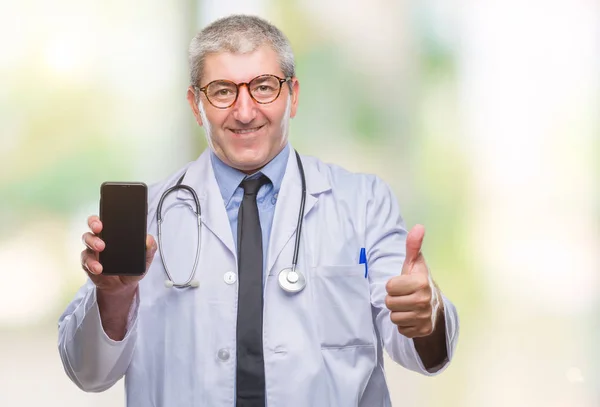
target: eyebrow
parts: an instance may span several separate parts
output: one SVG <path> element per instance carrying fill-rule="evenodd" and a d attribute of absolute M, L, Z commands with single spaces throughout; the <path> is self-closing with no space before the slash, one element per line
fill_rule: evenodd
<path fill-rule="evenodd" d="M 270 75 L 282 78 L 286 78 L 286 76 L 282 74 L 276 73 L 261 73 L 261 74 L 254 76 L 248 80 L 244 81 L 238 81 L 231 79 L 220 78 L 211 80 L 206 82 L 207 84 L 211 82 L 220 81 L 227 81 L 232 82 L 237 84 L 240 83 L 248 83 L 257 78 L 266 75 Z M 268 78 L 263 78 L 261 79 L 265 80 Z"/>
<path fill-rule="evenodd" d="M 259 75 L 259 76 L 252 79 L 251 81 L 255 79 L 257 79 L 257 82 L 265 81 L 269 79 L 266 77 L 260 78 L 260 76 L 263 76 L 261 75 Z M 267 75 L 268 74 L 263 74 L 263 75 Z"/>

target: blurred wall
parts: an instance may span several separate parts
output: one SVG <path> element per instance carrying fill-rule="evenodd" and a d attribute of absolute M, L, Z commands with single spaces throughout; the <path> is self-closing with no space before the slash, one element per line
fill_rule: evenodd
<path fill-rule="evenodd" d="M 87 215 L 98 212 L 99 184 L 106 180 L 139 180 L 153 184 L 194 158 L 206 147 L 203 132 L 195 124 L 185 98 L 188 83 L 187 46 L 194 33 L 214 19 L 235 12 L 255 13 L 270 19 L 286 32 L 295 51 L 301 92 L 299 115 L 292 121 L 291 140 L 296 149 L 356 171 L 376 173 L 390 183 L 400 203 L 407 225 L 424 224 L 427 230 L 424 253 L 441 290 L 457 305 L 461 319 L 461 336 L 453 365 L 438 378 L 421 377 L 387 361 L 387 377 L 395 407 L 454 406 L 592 407 L 600 405 L 598 360 L 599 320 L 600 170 L 598 130 L 600 53 L 600 15 L 597 1 L 476 1 L 296 0 L 125 2 L 27 0 L 0 3 L 0 274 L 5 284 L 0 285 L 0 406 L 99 406 L 124 404 L 123 381 L 101 394 L 84 394 L 64 375 L 57 350 L 57 319 L 85 278 L 78 262 Z"/>

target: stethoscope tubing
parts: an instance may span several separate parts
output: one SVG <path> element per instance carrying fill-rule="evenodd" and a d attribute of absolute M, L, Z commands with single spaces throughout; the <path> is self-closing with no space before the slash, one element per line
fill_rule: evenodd
<path fill-rule="evenodd" d="M 157 234 L 159 253 L 168 279 L 165 283 L 167 287 L 183 288 L 192 287 L 197 287 L 198 283 L 195 279 L 195 275 L 199 260 L 201 243 L 201 230 L 202 226 L 201 215 L 201 206 L 197 194 L 193 188 L 182 183 L 185 176 L 185 172 L 175 185 L 169 188 L 162 194 L 157 207 L 157 222 L 158 234 Z M 195 206 L 195 210 L 191 208 L 197 217 L 198 243 L 192 272 L 188 278 L 184 283 L 176 283 L 173 278 L 167 266 L 162 244 L 162 225 L 163 221 L 162 212 L 162 206 L 167 196 L 171 193 L 180 189 L 184 189 L 192 194 Z M 301 277 L 299 280 L 305 285 L 306 283 L 303 275 L 296 270 L 298 260 L 302 227 L 305 210 L 306 192 L 306 184 L 305 173 L 299 153 L 295 151 L 298 166 L 301 179 L 302 192 L 297 224 L 296 231 L 296 236 L 291 271 L 293 273 L 298 273 Z M 304 287 L 297 287 L 297 290 L 291 291 L 282 286 L 282 289 L 289 292 L 296 292 L 301 291 Z M 285 272 L 286 268 L 279 273 Z"/>

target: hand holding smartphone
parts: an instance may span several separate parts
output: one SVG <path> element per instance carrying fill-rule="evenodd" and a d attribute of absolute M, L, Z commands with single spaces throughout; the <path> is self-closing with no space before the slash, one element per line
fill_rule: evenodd
<path fill-rule="evenodd" d="M 157 249 L 157 244 L 153 237 L 146 234 L 147 214 L 147 187 L 142 183 L 112 183 L 106 182 L 101 185 L 100 217 L 93 215 L 88 218 L 89 231 L 83 234 L 82 239 L 86 247 L 81 254 L 81 263 L 88 276 L 96 287 L 96 297 L 103 328 L 107 335 L 116 342 L 122 340 L 126 334 L 129 311 L 140 281 L 151 264 Z"/>

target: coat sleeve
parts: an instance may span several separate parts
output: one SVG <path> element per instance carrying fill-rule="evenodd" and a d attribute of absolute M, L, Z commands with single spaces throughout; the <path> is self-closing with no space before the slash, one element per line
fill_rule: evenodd
<path fill-rule="evenodd" d="M 122 341 L 114 341 L 107 336 L 102 326 L 96 296 L 96 288 L 89 278 L 78 292 L 59 319 L 58 328 L 58 346 L 60 357 L 67 375 L 78 387 L 87 392 L 101 392 L 111 387 L 124 376 L 132 358 L 135 346 L 139 298 L 136 294 L 130 310 L 126 335 Z"/>
<path fill-rule="evenodd" d="M 391 359 L 408 369 L 429 376 L 438 374 L 445 370 L 452 359 L 457 343 L 459 331 L 459 321 L 456 309 L 452 303 L 443 295 L 446 330 L 447 358 L 441 365 L 429 370 L 425 368 L 415 348 L 413 340 L 402 335 L 398 331 L 396 325 L 391 322 L 390 313 L 385 304 L 386 290 L 386 284 L 390 278 L 400 274 L 406 254 L 406 245 L 407 231 L 396 200 L 388 185 L 378 177 L 373 177 L 367 184 L 369 189 L 367 195 L 365 236 L 368 259 L 370 289 L 371 293 L 371 302 L 374 312 L 375 324 L 385 348 Z"/>

